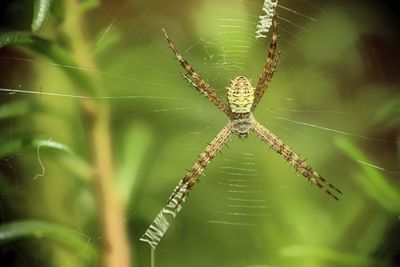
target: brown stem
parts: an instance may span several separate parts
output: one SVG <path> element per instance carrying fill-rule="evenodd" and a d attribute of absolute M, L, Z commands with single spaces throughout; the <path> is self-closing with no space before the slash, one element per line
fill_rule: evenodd
<path fill-rule="evenodd" d="M 92 158 L 92 164 L 94 171 L 93 184 L 99 207 L 99 214 L 103 235 L 103 243 L 101 252 L 103 265 L 107 267 L 131 267 L 131 259 L 129 242 L 128 241 L 124 215 L 124 206 L 122 202 L 118 197 L 116 186 L 112 154 L 110 115 L 108 103 L 91 99 L 82 100 L 83 116 L 88 122 L 88 136 Z M 79 9 L 79 1 L 66 1 L 68 15 L 64 24 L 64 30 L 73 42 L 72 43 L 75 59 L 80 66 L 91 69 L 96 69 L 96 65 L 91 55 L 90 43 L 85 37 L 85 24 L 82 19 L 82 15 Z M 92 79 L 97 93 L 101 95 L 102 90 L 102 86 L 98 79 Z"/>
<path fill-rule="evenodd" d="M 117 197 L 117 193 L 114 181 L 114 176 L 112 153 L 111 144 L 109 112 L 108 106 L 100 103 L 91 102 L 94 113 L 89 111 L 92 115 L 90 120 L 89 129 L 89 137 L 91 141 L 93 164 L 95 168 L 95 174 L 94 185 L 97 192 L 98 202 L 104 237 L 103 239 L 102 256 L 104 266 L 111 267 L 130 267 L 130 247 L 127 238 L 124 215 L 124 209 L 120 199 Z"/>

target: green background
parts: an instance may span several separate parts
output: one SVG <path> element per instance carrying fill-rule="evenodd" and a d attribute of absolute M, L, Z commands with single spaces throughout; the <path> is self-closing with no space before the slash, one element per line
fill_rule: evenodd
<path fill-rule="evenodd" d="M 81 105 L 85 97 L 110 111 L 109 125 L 116 178 L 113 182 L 122 207 L 133 259 L 132 266 L 150 266 L 150 247 L 138 240 L 166 202 L 174 187 L 227 120 L 222 113 L 183 81 L 179 73 L 183 71 L 167 46 L 161 31 L 165 28 L 182 55 L 225 101 L 226 87 L 235 76 L 244 75 L 256 84 L 266 59 L 270 39 L 255 39 L 255 30 L 261 10 L 262 1 L 125 1 L 80 1 L 51 1 L 7 1 L 2 4 L 0 24 L 0 122 L 1 126 L 0 139 L 0 257 L 5 266 L 99 266 L 105 236 L 101 226 L 102 203 L 97 197 L 93 175 L 91 122 Z M 291 266 L 398 266 L 400 247 L 398 236 L 400 231 L 399 144 L 400 103 L 398 70 L 400 57 L 398 27 L 395 17 L 398 4 L 358 1 L 279 1 L 279 47 L 281 59 L 273 80 L 255 114 L 256 119 L 278 136 L 320 173 L 344 192 L 338 203 L 296 173 L 284 159 L 270 150 L 252 134 L 244 141 L 235 136 L 207 169 L 155 252 L 155 266 L 243 266 L 248 267 Z M 49 14 L 42 16 L 34 11 L 41 2 Z M 42 92 L 36 95 L 15 92 L 11 89 Z M 238 203 L 234 198 L 247 199 L 259 204 Z M 107 153 L 99 143 L 97 153 Z"/>

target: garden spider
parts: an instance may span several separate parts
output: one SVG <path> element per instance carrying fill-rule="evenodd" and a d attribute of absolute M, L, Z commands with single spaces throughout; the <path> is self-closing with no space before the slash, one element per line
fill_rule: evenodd
<path fill-rule="evenodd" d="M 253 113 L 265 92 L 268 85 L 271 80 L 278 62 L 279 57 L 279 53 L 276 53 L 278 33 L 277 20 L 277 15 L 274 13 L 272 28 L 273 26 L 272 40 L 270 44 L 267 61 L 261 74 L 256 88 L 254 89 L 248 79 L 243 76 L 239 76 L 232 80 L 231 84 L 227 89 L 227 96 L 228 104 L 222 101 L 211 86 L 204 81 L 194 70 L 190 64 L 183 58 L 175 47 L 164 29 L 163 32 L 168 43 L 171 49 L 187 74 L 181 74 L 189 83 L 192 86 L 229 117 L 229 121 L 216 136 L 201 154 L 197 161 L 180 182 L 169 199 L 166 206 L 156 218 L 141 240 L 147 242 L 154 248 L 168 227 L 167 221 L 163 219 L 163 214 L 170 214 L 174 217 L 178 213 L 190 190 L 197 182 L 200 176 L 225 144 L 226 144 L 232 134 L 237 134 L 241 138 L 245 138 L 252 131 L 273 150 L 284 157 L 286 161 L 308 180 L 312 184 L 317 186 L 338 201 L 339 199 L 337 195 L 342 192 L 330 183 L 314 170 L 282 141 L 260 123 L 255 120 Z"/>
<path fill-rule="evenodd" d="M 188 171 L 170 198 L 170 202 L 181 189 L 185 188 L 181 198 L 184 198 L 188 192 L 196 183 L 208 164 L 210 163 L 229 139 L 232 134 L 237 134 L 242 138 L 247 137 L 248 133 L 252 131 L 273 150 L 284 157 L 287 162 L 292 166 L 311 183 L 316 185 L 336 200 L 340 200 L 335 193 L 341 193 L 341 191 L 330 183 L 314 170 L 275 135 L 261 124 L 254 119 L 253 113 L 264 94 L 273 75 L 279 59 L 279 53 L 276 55 L 278 32 L 276 13 L 273 18 L 273 31 L 267 61 L 261 74 L 256 88 L 254 89 L 248 79 L 243 76 L 239 76 L 232 80 L 231 84 L 227 89 L 227 94 L 228 104 L 224 103 L 219 97 L 211 86 L 204 81 L 194 70 L 190 64 L 183 58 L 175 47 L 164 29 L 163 32 L 168 43 L 171 49 L 187 74 L 181 74 L 190 84 L 229 117 L 229 122 L 222 129 L 206 148 L 192 168 Z"/>

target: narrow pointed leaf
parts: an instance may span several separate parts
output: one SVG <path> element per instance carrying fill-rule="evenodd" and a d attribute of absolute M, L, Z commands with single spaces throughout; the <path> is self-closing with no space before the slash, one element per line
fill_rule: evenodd
<path fill-rule="evenodd" d="M 360 164 L 360 167 L 363 171 L 363 175 L 359 175 L 355 176 L 358 182 L 363 188 L 365 192 L 373 198 L 373 199 L 387 210 L 391 212 L 398 213 L 400 210 L 400 191 L 394 186 L 389 183 L 387 178 L 377 169 L 364 163 L 372 162 L 361 150 L 347 139 L 348 138 L 339 137 L 335 140 L 335 144 L 347 155 L 355 161 Z"/>
<path fill-rule="evenodd" d="M 80 7 L 80 11 L 83 12 L 85 12 L 97 7 L 100 6 L 101 3 L 100 0 L 83 0 L 85 1 L 81 1 Z"/>
<path fill-rule="evenodd" d="M 47 18 L 50 10 L 52 0 L 34 0 L 33 20 L 32 21 L 31 28 L 33 32 L 36 32 L 40 30 Z"/>
<path fill-rule="evenodd" d="M 52 3 L 50 11 L 52 15 L 52 16 L 57 24 L 61 24 L 64 21 L 65 17 L 65 11 L 64 0 L 52 0 Z"/>
<path fill-rule="evenodd" d="M 84 260 L 92 262 L 92 263 L 96 261 L 97 255 L 96 251 L 93 246 L 89 242 L 89 238 L 79 232 L 60 225 L 41 221 L 31 220 L 22 220 L 24 221 L 11 222 L 0 225 L 0 245 L 3 245 L 20 240 L 27 239 L 46 239 L 54 241 L 70 249 L 75 253 L 78 253 Z"/>
<path fill-rule="evenodd" d="M 25 45 L 33 43 L 33 39 L 34 35 L 29 32 L 13 31 L 15 32 L 4 32 L 0 33 L 0 48 L 11 45 L 16 44 Z"/>
<path fill-rule="evenodd" d="M 48 40 L 35 36 L 29 32 L 8 32 L 4 33 L 0 33 L 0 48 L 11 45 L 17 45 L 43 55 L 47 57 L 60 66 L 61 68 L 68 76 L 74 82 L 78 89 L 84 92 L 94 93 L 95 89 L 93 84 L 91 80 L 85 73 L 81 71 L 81 67 L 77 64 L 73 57 L 64 49 Z"/>
<path fill-rule="evenodd" d="M 153 139 L 152 133 L 146 125 L 140 123 L 132 126 L 127 130 L 125 132 L 123 139 L 122 157 L 120 161 L 121 163 L 119 167 L 117 186 L 119 190 L 119 194 L 124 203 L 127 204 L 130 199 L 134 194 L 135 188 L 140 179 L 139 177 L 140 167 L 142 166 L 145 159 L 146 153 L 148 151 Z"/>
<path fill-rule="evenodd" d="M 28 113 L 30 108 L 30 102 L 29 102 L 25 100 L 17 100 L 19 101 L 14 101 L 9 103 L 5 103 L 0 106 L 0 120 L 2 119 L 6 119 L 18 116 L 24 115 Z"/>
<path fill-rule="evenodd" d="M 0 158 L 3 158 L 14 154 L 24 149 L 30 149 L 35 148 L 35 149 L 39 146 L 43 148 L 44 147 L 50 148 L 63 151 L 71 154 L 72 150 L 66 145 L 48 139 L 34 138 L 20 138 L 22 139 L 17 139 L 5 142 L 6 143 L 0 144 Z"/>

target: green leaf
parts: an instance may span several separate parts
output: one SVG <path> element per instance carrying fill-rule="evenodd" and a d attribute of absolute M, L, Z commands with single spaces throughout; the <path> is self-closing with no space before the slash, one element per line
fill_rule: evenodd
<path fill-rule="evenodd" d="M 52 3 L 50 11 L 53 17 L 54 17 L 57 24 L 61 24 L 64 21 L 65 17 L 65 12 L 64 1 L 62 0 L 52 0 Z"/>
<path fill-rule="evenodd" d="M 6 119 L 11 118 L 17 116 L 24 115 L 28 113 L 30 109 L 31 103 L 25 100 L 17 100 L 19 101 L 14 101 L 9 103 L 5 103 L 0 106 L 0 119 Z"/>
<path fill-rule="evenodd" d="M 89 77 L 83 72 L 81 67 L 77 64 L 72 56 L 66 50 L 55 44 L 47 40 L 38 37 L 34 37 L 33 42 L 25 46 L 36 52 L 46 56 L 54 62 L 60 66 L 60 67 L 75 84 L 81 91 L 93 93 L 95 91 L 92 83 Z"/>
<path fill-rule="evenodd" d="M 72 149 L 68 146 L 64 144 L 47 139 L 34 137 L 32 138 L 25 138 L 10 140 L 0 145 L 0 159 L 10 156 L 19 152 L 23 150 L 29 149 L 48 148 L 60 151 L 64 153 L 59 159 L 60 164 L 77 177 L 81 179 L 86 182 L 90 181 L 92 177 L 93 171 L 90 165 L 84 160 L 78 156 L 73 153 Z"/>
<path fill-rule="evenodd" d="M 7 223 L 0 225 L 0 245 L 2 245 L 24 239 L 47 239 L 55 241 L 60 244 L 65 246 L 72 250 L 83 259 L 92 263 L 96 261 L 97 257 L 97 253 L 94 247 L 89 243 L 90 239 L 81 233 L 63 226 L 47 222 L 32 220 L 24 220 L 15 222 Z"/>
<path fill-rule="evenodd" d="M 0 146 L 0 158 L 3 158 L 14 154 L 24 149 L 28 149 L 40 147 L 45 147 L 54 149 L 58 150 L 72 154 L 72 150 L 67 146 L 63 144 L 53 141 L 40 138 L 22 138 L 20 139 L 12 140 L 8 141 Z"/>
<path fill-rule="evenodd" d="M 388 266 L 386 263 L 378 262 L 366 256 L 362 255 L 357 255 L 341 252 L 336 251 L 331 249 L 321 247 L 309 246 L 297 245 L 293 245 L 281 249 L 280 254 L 285 257 L 289 257 L 310 259 L 329 261 L 335 263 L 335 266 L 366 266 L 381 267 Z"/>
<path fill-rule="evenodd" d="M 379 128 L 385 130 L 394 130 L 394 131 L 398 129 L 400 125 L 400 98 L 394 98 L 379 109 L 374 118 L 375 124 L 379 124 Z"/>
<path fill-rule="evenodd" d="M 16 31 L 14 32 L 6 32 L 0 33 L 0 48 L 2 48 L 9 45 L 15 44 L 26 45 L 32 43 L 34 35 L 32 33 L 28 32 L 20 32 Z"/>
<path fill-rule="evenodd" d="M 151 132 L 147 126 L 139 123 L 131 126 L 128 130 L 124 131 L 122 154 L 121 162 L 119 167 L 117 185 L 119 192 L 120 197 L 123 201 L 126 204 L 132 196 L 135 190 L 135 186 L 138 181 L 138 179 L 140 168 L 143 164 L 145 157 L 146 153 L 151 145 L 153 137 Z"/>
<path fill-rule="evenodd" d="M 32 21 L 31 28 L 33 32 L 36 32 L 40 30 L 48 16 L 51 5 L 52 0 L 34 0 L 33 20 Z"/>
<path fill-rule="evenodd" d="M 81 1 L 80 6 L 80 10 L 81 12 L 85 12 L 97 7 L 100 6 L 101 3 L 100 0 L 83 0 L 85 1 Z"/>
<path fill-rule="evenodd" d="M 388 179 L 379 171 L 375 168 L 369 164 L 364 164 L 372 161 L 356 146 L 352 143 L 346 138 L 342 137 L 337 137 L 335 140 L 335 144 L 347 155 L 360 165 L 360 166 L 363 171 L 364 175 L 356 175 L 354 176 L 359 184 L 363 187 L 364 191 L 383 207 L 387 210 L 396 214 L 400 211 L 400 191 L 395 187 L 388 183 Z"/>
<path fill-rule="evenodd" d="M 93 170 L 89 163 L 77 156 L 75 154 L 73 157 L 67 156 L 61 158 L 60 161 L 63 166 L 69 171 L 76 176 L 80 178 L 84 181 L 86 182 L 90 181 L 93 177 Z"/>
<path fill-rule="evenodd" d="M 389 101 L 378 111 L 376 115 L 376 119 L 379 121 L 386 120 L 392 117 L 393 116 L 399 116 L 400 114 L 400 98 L 396 98 Z"/>
<path fill-rule="evenodd" d="M 5 33 L 0 33 L 0 48 L 10 45 L 16 45 L 24 47 L 29 49 L 35 52 L 43 55 L 49 58 L 54 62 L 59 65 L 66 74 L 75 84 L 80 91 L 91 93 L 95 92 L 94 86 L 90 78 L 83 72 L 81 67 L 77 64 L 72 56 L 64 49 L 48 40 L 35 36 L 29 32 L 9 32 Z"/>

